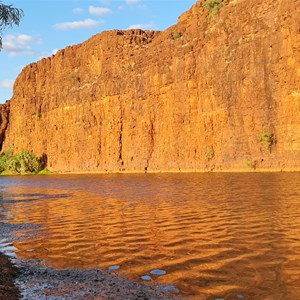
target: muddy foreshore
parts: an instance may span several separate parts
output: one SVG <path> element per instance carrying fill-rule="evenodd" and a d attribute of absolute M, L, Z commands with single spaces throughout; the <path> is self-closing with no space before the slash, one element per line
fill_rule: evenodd
<path fill-rule="evenodd" d="M 8 257 L 0 253 L 0 299 L 2 300 L 8 299 L 13 300 L 17 300 L 20 296 L 19 291 L 14 283 L 14 280 L 18 273 L 17 270 L 12 264 L 8 258 Z"/>
<path fill-rule="evenodd" d="M 140 299 L 147 300 L 157 300 L 178 299 L 178 291 L 173 285 L 163 285 L 149 284 L 142 282 L 135 282 L 119 275 L 115 272 L 110 272 L 100 269 L 84 270 L 74 269 L 58 270 L 44 265 L 42 261 L 34 260 L 22 260 L 15 257 L 12 244 L 14 240 L 18 239 L 14 233 L 17 230 L 27 230 L 32 225 L 26 224 L 16 225 L 12 224 L 2 223 L 0 227 L 0 300 L 13 300 L 17 299 L 32 300 L 90 300 L 95 299 L 136 300 Z"/>

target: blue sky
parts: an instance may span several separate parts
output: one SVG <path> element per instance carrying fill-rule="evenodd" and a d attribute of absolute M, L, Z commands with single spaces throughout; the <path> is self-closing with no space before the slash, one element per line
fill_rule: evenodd
<path fill-rule="evenodd" d="M 140 28 L 145 29 L 163 30 L 176 23 L 179 16 L 196 2 L 196 0 L 77 0 L 4 0 L 2 3 L 7 5 L 11 4 L 15 7 L 23 9 L 25 15 L 19 27 L 6 28 L 2 34 L 3 44 L 3 48 L 0 54 L 0 104 L 11 98 L 12 94 L 12 89 L 14 81 L 24 66 L 30 63 L 53 54 L 58 50 L 72 44 L 81 43 L 93 35 L 105 30 L 118 29 Z"/>

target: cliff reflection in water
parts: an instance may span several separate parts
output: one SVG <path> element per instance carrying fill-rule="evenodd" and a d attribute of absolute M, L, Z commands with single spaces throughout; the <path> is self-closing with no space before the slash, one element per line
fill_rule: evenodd
<path fill-rule="evenodd" d="M 27 222 L 43 225 L 41 232 L 25 241 L 15 243 L 20 257 L 41 259 L 47 265 L 59 268 L 92 268 L 97 267 L 105 268 L 119 264 L 127 276 L 140 281 L 140 276 L 149 275 L 157 282 L 174 284 L 186 295 L 214 297 L 221 296 L 230 299 L 238 294 L 248 299 L 296 299 L 300 292 L 300 174 L 269 174 L 190 174 L 140 175 L 95 175 L 5 178 L 1 181 L 2 195 L 0 215 L 8 221 L 20 223 Z M 161 269 L 167 271 L 166 275 L 158 276 L 149 274 L 152 269 Z"/>

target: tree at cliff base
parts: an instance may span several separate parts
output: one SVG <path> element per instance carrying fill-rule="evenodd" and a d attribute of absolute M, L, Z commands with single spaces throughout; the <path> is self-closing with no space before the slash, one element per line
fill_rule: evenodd
<path fill-rule="evenodd" d="M 14 155 L 12 154 L 13 150 L 9 150 L 0 153 L 0 175 L 23 174 L 49 174 L 50 172 L 46 169 L 44 157 L 39 157 L 35 156 L 33 152 L 25 150 L 18 154 Z"/>

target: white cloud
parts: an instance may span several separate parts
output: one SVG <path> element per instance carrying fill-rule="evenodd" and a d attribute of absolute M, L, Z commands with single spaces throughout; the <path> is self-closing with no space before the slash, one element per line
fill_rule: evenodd
<path fill-rule="evenodd" d="M 142 1 L 140 0 L 125 0 L 125 2 L 129 5 L 133 5 L 138 4 Z"/>
<path fill-rule="evenodd" d="M 58 49 L 53 49 L 52 52 L 53 56 L 54 55 L 58 52 Z"/>
<path fill-rule="evenodd" d="M 12 89 L 14 84 L 14 80 L 2 80 L 4 81 L 0 81 L 0 88 L 11 89 Z"/>
<path fill-rule="evenodd" d="M 84 12 L 84 9 L 77 7 L 78 8 L 74 8 L 73 11 L 74 14 L 79 14 Z"/>
<path fill-rule="evenodd" d="M 100 21 L 96 21 L 91 19 L 86 19 L 82 21 L 77 21 L 60 23 L 54 24 L 54 28 L 58 30 L 78 29 L 86 29 L 98 26 L 102 24 Z"/>
<path fill-rule="evenodd" d="M 88 9 L 89 13 L 93 15 L 101 16 L 106 15 L 112 12 L 111 9 L 103 7 L 101 7 L 89 6 Z"/>
<path fill-rule="evenodd" d="M 127 29 L 136 29 L 149 30 L 153 30 L 155 29 L 155 25 L 151 24 L 132 24 L 134 25 L 130 25 Z"/>
<path fill-rule="evenodd" d="M 19 34 L 21 35 L 8 35 L 4 37 L 3 42 L 3 50 L 9 54 L 10 56 L 14 56 L 18 54 L 28 55 L 32 55 L 36 52 L 32 49 L 32 45 L 41 44 L 42 40 L 39 38 L 35 38 L 29 35 L 23 34 Z"/>

